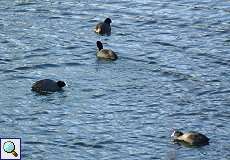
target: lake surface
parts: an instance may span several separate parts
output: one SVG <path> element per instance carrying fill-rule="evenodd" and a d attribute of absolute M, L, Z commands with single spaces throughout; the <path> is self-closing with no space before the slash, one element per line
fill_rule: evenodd
<path fill-rule="evenodd" d="M 202 2 L 191 0 L 103 0 L 1 0 L 0 5 L 0 124 L 0 137 L 17 137 L 22 138 L 22 159 L 45 160 L 151 160 L 155 159 L 170 160 L 230 160 L 230 154 L 230 20 L 230 0 L 203 0 Z M 174 127 L 186 131 L 198 131 L 208 136 L 211 140 L 209 145 L 199 148 L 189 148 L 172 143 L 170 136 Z M 64 80 L 68 86 L 61 92 L 43 96 L 31 92 L 31 86 L 35 81 L 47 78 L 58 80 Z M 117 52 L 119 59 L 112 62 L 98 61 L 95 56 L 97 40 L 103 41 L 105 48 L 110 48 Z M 103 21 L 107 16 L 113 20 L 111 36 L 100 36 L 94 33 L 93 29 L 97 22 Z"/>

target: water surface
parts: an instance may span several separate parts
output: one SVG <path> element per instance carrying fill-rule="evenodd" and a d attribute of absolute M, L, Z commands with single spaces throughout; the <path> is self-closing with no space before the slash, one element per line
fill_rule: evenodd
<path fill-rule="evenodd" d="M 23 159 L 90 160 L 98 159 L 103 160 L 131 160 L 168 159 L 201 160 L 230 159 L 230 143 L 229 139 L 230 113 L 230 51 L 230 4 L 228 0 L 204 0 L 200 2 L 189 0 L 170 1 L 166 0 L 157 1 L 147 0 L 107 0 L 103 1 L 97 0 L 54 0 L 47 1 L 31 0 L 0 0 L 0 114 L 1 137 L 22 137 L 22 153 Z M 206 134 L 211 140 L 210 145 L 199 148 L 188 148 L 173 144 L 169 138 L 173 127 L 186 131 L 193 130 Z M 64 80 L 68 85 L 63 92 L 42 96 L 30 91 L 32 83 L 43 78 L 50 78 L 56 80 Z M 95 56 L 97 40 L 101 40 L 106 48 L 110 48 L 118 53 L 119 59 L 113 62 L 97 61 Z M 112 36 L 99 36 L 94 33 L 93 29 L 96 23 L 105 19 L 109 16 L 112 20 Z"/>

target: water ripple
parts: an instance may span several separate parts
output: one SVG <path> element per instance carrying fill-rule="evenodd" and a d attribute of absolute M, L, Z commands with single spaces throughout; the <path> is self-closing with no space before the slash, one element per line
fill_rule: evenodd
<path fill-rule="evenodd" d="M 228 1 L 183 1 L 155 1 L 149 0 L 141 1 L 121 0 L 92 1 L 86 0 L 49 1 L 27 0 L 0 0 L 0 81 L 0 99 L 1 111 L 0 123 L 4 126 L 1 131 L 0 137 L 22 137 L 23 157 L 27 159 L 54 159 L 58 160 L 67 159 L 125 159 L 170 159 L 170 154 L 173 159 L 216 159 L 229 157 L 226 148 L 228 148 L 230 102 L 229 67 L 229 16 Z M 172 144 L 170 140 L 171 128 L 178 128 L 184 131 L 195 130 L 208 135 L 211 139 L 210 145 L 200 148 L 187 148 Z M 63 79 L 67 84 L 63 91 L 41 96 L 31 92 L 31 85 L 37 80 L 42 78 Z M 118 53 L 119 59 L 113 62 L 97 60 L 95 55 L 97 48 L 95 44 L 97 40 L 103 41 L 105 48 L 110 48 Z M 94 33 L 93 29 L 98 21 L 102 21 L 109 16 L 112 20 L 112 36 L 100 36 Z"/>

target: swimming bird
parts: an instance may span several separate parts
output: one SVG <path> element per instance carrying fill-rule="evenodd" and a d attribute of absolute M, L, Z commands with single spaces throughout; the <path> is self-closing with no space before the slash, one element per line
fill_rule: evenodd
<path fill-rule="evenodd" d="M 178 130 L 174 130 L 173 134 L 171 136 L 175 142 L 184 142 L 190 145 L 194 146 L 198 146 L 205 145 L 209 143 L 209 138 L 202 134 L 197 132 L 192 131 L 190 132 L 184 133 Z"/>
<path fill-rule="evenodd" d="M 40 80 L 36 82 L 32 85 L 32 91 L 38 92 L 39 93 L 48 92 L 52 92 L 61 91 L 64 86 L 66 85 L 65 82 L 61 81 L 57 81 L 57 82 L 53 80 L 47 79 L 42 79 L 44 80 Z"/>
<path fill-rule="evenodd" d="M 103 49 L 103 46 L 101 42 L 100 41 L 96 41 L 98 42 L 96 43 L 98 48 L 97 55 L 96 53 L 97 58 L 102 59 L 111 60 L 115 60 L 119 57 L 116 55 L 116 53 L 109 49 Z"/>
<path fill-rule="evenodd" d="M 111 28 L 110 23 L 112 23 L 112 20 L 109 18 L 107 18 L 103 21 L 105 22 L 101 22 L 97 24 L 95 28 L 95 32 L 101 35 L 105 35 L 103 34 L 110 35 L 111 33 Z"/>

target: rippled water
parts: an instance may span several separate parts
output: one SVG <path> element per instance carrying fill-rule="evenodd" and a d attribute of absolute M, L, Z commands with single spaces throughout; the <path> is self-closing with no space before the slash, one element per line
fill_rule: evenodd
<path fill-rule="evenodd" d="M 0 124 L 1 128 L 0 137 L 22 137 L 22 153 L 23 159 L 88 160 L 128 160 L 169 159 L 198 160 L 230 159 L 230 82 L 230 0 L 203 0 L 202 2 L 190 0 L 161 0 L 157 1 L 149 0 L 65 0 L 0 0 L 0 82 Z M 211 139 L 210 145 L 199 148 L 188 148 L 171 143 L 170 136 L 173 127 L 187 131 L 192 130 L 199 131 L 205 134 Z M 46 96 L 40 96 L 29 90 L 34 81 L 45 78 L 65 80 L 68 85 L 63 92 L 53 94 Z M 112 62 L 97 61 L 95 56 L 97 39 L 105 42 L 105 48 L 111 48 L 119 54 L 119 60 Z M 99 36 L 94 33 L 93 29 L 96 23 L 105 19 L 109 17 L 113 20 L 111 36 Z"/>

